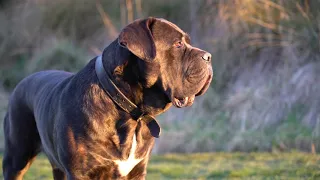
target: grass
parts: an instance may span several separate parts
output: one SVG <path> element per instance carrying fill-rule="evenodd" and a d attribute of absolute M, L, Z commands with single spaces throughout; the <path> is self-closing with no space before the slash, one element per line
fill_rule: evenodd
<path fill-rule="evenodd" d="M 320 155 L 310 154 L 298 152 L 292 152 L 290 153 L 209 153 L 187 154 L 176 154 L 156 155 L 152 157 L 148 167 L 148 172 L 147 179 L 320 179 Z M 46 180 L 52 179 L 50 163 L 47 160 L 44 155 L 40 155 L 33 164 L 25 176 L 25 180 L 31 179 L 33 180 L 37 179 Z M 1 173 L 0 178 L 3 178 Z"/>

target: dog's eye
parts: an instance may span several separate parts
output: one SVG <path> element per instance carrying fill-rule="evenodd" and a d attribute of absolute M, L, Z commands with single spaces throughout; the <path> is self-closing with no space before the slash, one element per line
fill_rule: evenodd
<path fill-rule="evenodd" d="M 180 41 L 178 41 L 174 43 L 174 45 L 176 48 L 180 48 L 183 47 L 183 43 Z"/>

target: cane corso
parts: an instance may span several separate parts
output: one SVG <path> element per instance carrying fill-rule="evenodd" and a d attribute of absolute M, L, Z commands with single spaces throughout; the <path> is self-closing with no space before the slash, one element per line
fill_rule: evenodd
<path fill-rule="evenodd" d="M 5 148 L 3 163 L 3 172 L 5 180 L 21 179 L 38 153 L 42 151 L 46 154 L 53 168 L 54 179 L 82 180 L 91 179 L 144 179 L 146 175 L 146 167 L 155 139 L 160 133 L 160 127 L 154 117 L 167 110 L 172 104 L 179 108 L 192 105 L 196 96 L 204 94 L 208 88 L 212 79 L 211 54 L 190 44 L 190 37 L 173 23 L 163 19 L 150 17 L 146 19 L 137 20 L 125 27 L 116 40 L 106 47 L 101 56 L 95 57 L 81 70 L 75 74 L 67 72 L 54 70 L 37 72 L 23 79 L 16 87 L 11 95 L 7 113 L 4 120 Z"/>

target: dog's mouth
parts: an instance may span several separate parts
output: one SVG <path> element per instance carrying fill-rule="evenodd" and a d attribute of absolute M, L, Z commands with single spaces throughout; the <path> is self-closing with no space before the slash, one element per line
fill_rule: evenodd
<path fill-rule="evenodd" d="M 203 87 L 195 96 L 199 96 L 204 94 L 208 89 L 210 87 L 210 83 L 211 83 L 213 76 L 212 78 L 212 74 L 210 74 Z"/>
<path fill-rule="evenodd" d="M 195 95 L 193 95 L 193 96 L 181 98 L 176 98 L 174 97 L 172 101 L 173 105 L 179 108 L 190 106 L 193 104 L 195 97 Z"/>
<path fill-rule="evenodd" d="M 174 106 L 178 108 L 187 107 L 192 105 L 195 99 L 195 96 L 199 96 L 204 94 L 207 90 L 209 87 L 212 80 L 212 74 L 210 74 L 204 85 L 199 92 L 194 95 L 186 97 L 172 97 L 171 99 Z"/>

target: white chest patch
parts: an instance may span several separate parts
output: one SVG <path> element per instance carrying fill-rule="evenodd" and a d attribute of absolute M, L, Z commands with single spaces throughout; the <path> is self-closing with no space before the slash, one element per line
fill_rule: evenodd
<path fill-rule="evenodd" d="M 129 172 L 143 159 L 136 159 L 135 157 L 135 153 L 137 146 L 136 135 L 134 134 L 133 136 L 132 145 L 128 159 L 124 160 L 114 160 L 114 164 L 115 162 L 118 166 L 118 169 L 121 175 L 121 176 L 125 176 L 129 174 Z"/>

